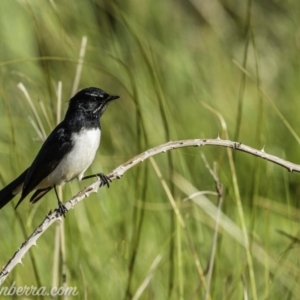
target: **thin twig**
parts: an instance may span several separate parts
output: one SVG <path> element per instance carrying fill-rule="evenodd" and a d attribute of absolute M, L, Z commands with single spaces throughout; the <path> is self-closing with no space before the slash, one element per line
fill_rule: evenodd
<path fill-rule="evenodd" d="M 120 179 L 124 174 L 127 171 L 134 166 L 155 155 L 179 148 L 190 147 L 196 147 L 208 145 L 226 147 L 245 152 L 277 164 L 285 168 L 291 172 L 296 172 L 300 173 L 300 165 L 298 165 L 282 159 L 273 155 L 268 154 L 263 150 L 258 150 L 240 143 L 227 140 L 223 140 L 219 139 L 198 139 L 186 140 L 172 141 L 153 148 L 142 153 L 129 160 L 115 169 L 107 175 L 111 180 Z M 22 259 L 27 252 L 36 242 L 41 235 L 56 221 L 61 221 L 62 217 L 57 211 L 55 211 L 48 214 L 43 221 L 26 241 L 21 246 L 3 268 L 0 273 L 0 286 L 9 274 L 17 264 L 21 262 Z M 69 210 L 74 208 L 76 204 L 83 200 L 91 194 L 97 192 L 99 188 L 104 186 L 99 177 L 97 181 L 85 188 L 67 202 L 65 203 L 65 207 Z"/>
<path fill-rule="evenodd" d="M 213 271 L 215 259 L 215 255 L 217 246 L 217 242 L 219 227 L 220 218 L 221 214 L 221 209 L 223 201 L 223 186 L 219 180 L 216 170 L 214 170 L 210 167 L 206 158 L 202 152 L 201 155 L 206 167 L 212 176 L 214 181 L 216 190 L 218 197 L 218 204 L 217 209 L 218 207 L 217 214 L 215 220 L 215 225 L 213 237 L 212 242 L 210 259 L 209 260 L 207 271 L 207 287 L 205 295 L 205 300 L 208 300 L 209 298 Z"/>
<path fill-rule="evenodd" d="M 136 300 L 140 299 L 140 298 L 147 286 L 148 286 L 154 275 L 154 273 L 158 266 L 162 258 L 163 257 L 159 254 L 155 259 L 153 262 L 147 275 L 143 282 L 138 289 L 132 299 L 132 300 Z"/>
<path fill-rule="evenodd" d="M 21 82 L 17 85 L 20 90 L 24 93 L 25 97 L 29 104 L 37 121 L 39 130 L 41 131 L 42 135 L 42 140 L 46 140 L 45 139 L 47 136 L 43 125 L 35 107 L 30 97 L 28 92 L 23 84 Z"/>
<path fill-rule="evenodd" d="M 74 80 L 73 84 L 71 97 L 73 97 L 76 92 L 78 89 L 80 79 L 83 65 L 85 54 L 87 43 L 87 37 L 83 35 L 81 45 L 78 62 L 77 66 Z"/>

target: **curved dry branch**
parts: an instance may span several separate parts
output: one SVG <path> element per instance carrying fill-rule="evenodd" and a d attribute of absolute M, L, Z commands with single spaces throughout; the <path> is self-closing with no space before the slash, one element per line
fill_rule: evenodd
<path fill-rule="evenodd" d="M 226 147 L 245 152 L 282 166 L 291 172 L 300 172 L 300 165 L 295 164 L 282 159 L 273 155 L 268 154 L 263 150 L 258 150 L 240 143 L 227 140 L 222 140 L 219 138 L 215 139 L 197 139 L 173 141 L 169 142 L 153 148 L 142 153 L 129 160 L 115 169 L 107 175 L 112 180 L 118 179 L 123 176 L 125 172 L 134 166 L 155 155 L 179 148 L 190 147 L 196 147 L 208 145 Z M 43 221 L 26 241 L 19 248 L 8 262 L 2 269 L 0 273 L 0 286 L 12 270 L 22 259 L 26 253 L 36 242 L 41 235 L 56 221 L 61 221 L 62 216 L 56 211 L 49 213 Z M 94 192 L 97 192 L 100 187 L 103 186 L 99 177 L 98 180 L 81 191 L 75 196 L 64 204 L 68 210 L 73 209 L 75 205 Z"/>

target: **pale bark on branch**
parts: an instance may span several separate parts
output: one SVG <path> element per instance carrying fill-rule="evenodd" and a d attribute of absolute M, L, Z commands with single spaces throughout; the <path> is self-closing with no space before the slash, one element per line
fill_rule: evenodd
<path fill-rule="evenodd" d="M 187 147 L 196 147 L 208 145 L 226 147 L 236 150 L 248 153 L 281 166 L 292 172 L 296 172 L 300 173 L 300 165 L 295 164 L 270 154 L 268 154 L 263 150 L 258 150 L 240 143 L 227 140 L 222 140 L 219 138 L 215 139 L 196 139 L 173 141 L 166 143 L 148 150 L 138 155 L 116 168 L 110 173 L 107 176 L 112 180 L 121 178 L 127 170 L 149 158 L 158 154 L 175 149 Z M 43 233 L 56 221 L 61 221 L 62 216 L 55 210 L 54 212 L 50 212 L 31 235 L 20 247 L 14 254 L 12 257 L 2 269 L 0 273 L 0 285 L 1 285 L 16 265 L 21 262 L 22 259 L 31 247 L 36 244 L 36 242 Z M 103 185 L 99 177 L 94 183 L 85 188 L 67 202 L 65 204 L 66 208 L 69 210 L 74 208 L 76 204 L 86 198 L 92 193 L 96 192 Z"/>

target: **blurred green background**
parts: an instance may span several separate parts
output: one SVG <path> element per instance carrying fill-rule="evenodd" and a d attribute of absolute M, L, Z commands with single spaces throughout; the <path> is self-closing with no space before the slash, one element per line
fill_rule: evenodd
<path fill-rule="evenodd" d="M 95 86 L 122 97 L 109 107 L 101 122 L 103 133 L 99 153 L 87 174 L 107 172 L 141 152 L 171 140 L 220 137 L 235 140 L 299 164 L 299 110 L 300 50 L 299 1 L 220 1 L 216 0 L 162 1 L 100 1 L 74 1 L 0 0 L 0 187 L 5 186 L 31 163 L 42 143 L 39 133 L 42 127 L 48 135 L 59 119 L 57 105 L 59 81 L 62 87 L 62 118 L 73 89 Z M 3 286 L 9 286 L 15 281 L 17 286 L 63 286 L 62 271 L 66 262 L 66 286 L 77 287 L 80 299 L 299 299 L 300 288 L 299 245 L 299 175 L 287 172 L 283 168 L 243 153 L 231 152 L 224 148 L 204 147 L 177 150 L 154 157 L 155 161 L 179 209 L 184 223 L 180 223 L 152 163 L 147 161 L 132 169 L 120 180 L 113 182 L 110 189 L 102 189 L 69 212 L 64 222 L 64 238 L 58 243 L 56 226 L 51 227 L 9 276 Z M 51 192 L 33 207 L 27 198 L 15 212 L 16 199 L 1 211 L 0 232 L 0 264 L 4 265 L 21 244 L 56 205 L 55 195 Z M 218 175 L 223 186 L 222 220 L 215 230 L 218 200 L 216 196 L 202 193 L 191 200 L 182 201 L 197 191 L 215 191 L 214 181 L 201 157 L 202 152 L 210 166 L 216 165 Z M 85 186 L 87 182 L 73 182 L 63 187 L 63 199 L 67 200 Z M 41 121 L 41 127 L 20 86 L 20 82 L 25 87 Z M 80 53 L 84 54 L 81 74 L 76 77 Z M 227 129 L 222 124 L 220 118 L 226 123 Z M 82 44 L 86 36 L 86 47 Z"/>

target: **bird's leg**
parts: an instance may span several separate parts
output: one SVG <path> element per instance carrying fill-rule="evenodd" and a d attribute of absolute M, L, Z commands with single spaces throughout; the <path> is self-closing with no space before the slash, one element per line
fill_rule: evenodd
<path fill-rule="evenodd" d="M 101 181 L 101 186 L 107 185 L 108 189 L 109 188 L 111 180 L 108 176 L 103 173 L 99 173 L 91 175 L 85 176 L 80 180 L 83 180 L 95 177 L 99 177 Z"/>
<path fill-rule="evenodd" d="M 56 209 L 59 214 L 64 216 L 65 218 L 65 213 L 68 211 L 64 204 L 63 203 L 60 199 L 58 195 L 58 193 L 55 185 L 54 188 L 57 198 L 58 202 L 58 208 Z"/>

